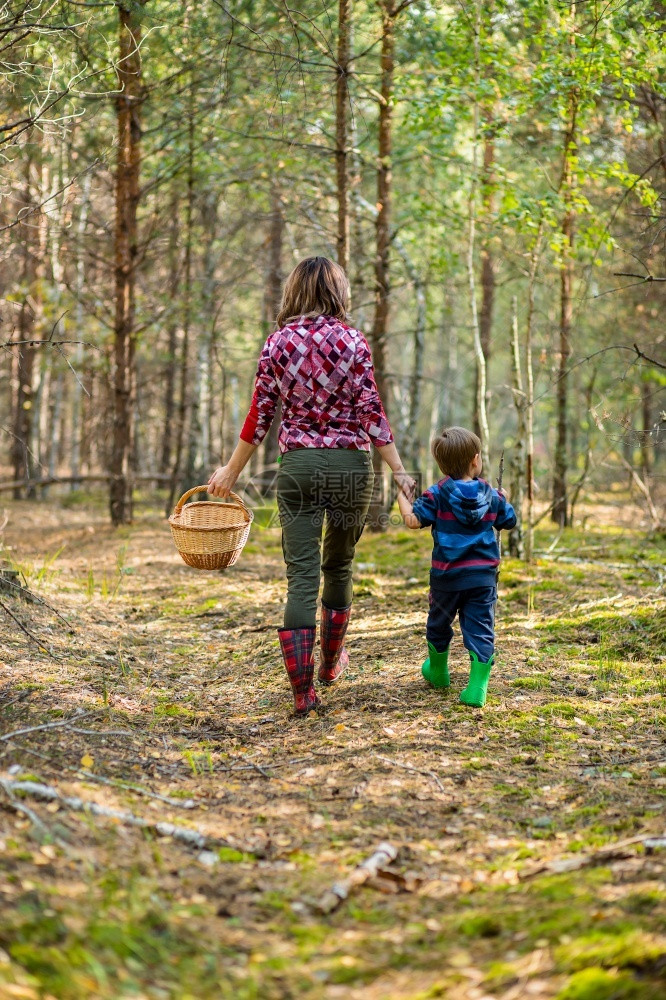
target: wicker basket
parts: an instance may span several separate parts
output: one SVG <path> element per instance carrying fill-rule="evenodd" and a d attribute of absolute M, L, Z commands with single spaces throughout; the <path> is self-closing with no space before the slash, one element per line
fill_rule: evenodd
<path fill-rule="evenodd" d="M 169 521 L 175 545 L 184 561 L 190 566 L 199 569 L 214 570 L 233 566 L 238 559 L 247 540 L 254 515 L 234 492 L 230 493 L 230 503 L 203 501 L 185 504 L 193 494 L 207 490 L 207 486 L 197 486 L 184 493 L 176 505 Z"/>

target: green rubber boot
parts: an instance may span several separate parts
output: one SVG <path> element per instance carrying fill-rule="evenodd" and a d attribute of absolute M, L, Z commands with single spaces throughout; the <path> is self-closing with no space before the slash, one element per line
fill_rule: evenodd
<path fill-rule="evenodd" d="M 481 707 L 485 705 L 490 674 L 494 659 L 494 654 L 486 661 L 480 661 L 475 653 L 470 651 L 471 664 L 470 669 L 470 675 L 467 687 L 460 693 L 460 702 L 473 707 Z"/>
<path fill-rule="evenodd" d="M 448 660 L 449 648 L 442 652 L 438 652 L 430 642 L 428 642 L 429 657 L 423 663 L 421 669 L 424 679 L 433 686 L 437 688 L 448 688 L 450 685 L 450 680 L 448 668 Z"/>

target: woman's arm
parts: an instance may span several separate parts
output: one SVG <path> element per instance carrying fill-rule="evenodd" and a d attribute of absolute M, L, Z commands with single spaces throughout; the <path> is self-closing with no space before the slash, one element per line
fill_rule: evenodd
<path fill-rule="evenodd" d="M 389 443 L 376 448 L 382 459 L 389 467 L 393 473 L 395 481 L 399 491 L 399 495 L 403 492 L 407 498 L 413 498 L 415 493 L 416 486 L 416 482 L 405 470 L 394 442 Z"/>
<path fill-rule="evenodd" d="M 271 335 L 267 340 L 259 357 L 252 401 L 236 447 L 226 466 L 217 468 L 208 480 L 209 494 L 223 498 L 228 496 L 245 466 L 258 446 L 267 434 L 275 414 L 279 392 L 271 362 L 270 347 Z"/>
<path fill-rule="evenodd" d="M 211 495 L 223 498 L 228 497 L 241 472 L 255 451 L 257 446 L 240 439 L 226 466 L 220 467 L 212 474 L 208 482 L 208 491 Z"/>
<path fill-rule="evenodd" d="M 267 434 L 274 418 L 279 397 L 279 391 L 271 358 L 271 342 L 274 335 L 272 333 L 266 341 L 258 361 L 254 390 L 250 407 L 239 437 L 248 444 L 259 445 Z"/>
<path fill-rule="evenodd" d="M 403 491 L 399 488 L 398 497 L 398 503 L 401 515 L 406 526 L 411 529 L 419 529 L 423 526 L 417 517 L 413 512 L 412 504 Z"/>
<path fill-rule="evenodd" d="M 394 442 L 393 436 L 377 390 L 371 354 L 366 338 L 359 334 L 356 346 L 352 379 L 354 400 L 357 415 L 368 436 L 384 461 L 391 468 L 397 485 L 410 497 L 414 497 L 416 482 L 406 473 Z"/>

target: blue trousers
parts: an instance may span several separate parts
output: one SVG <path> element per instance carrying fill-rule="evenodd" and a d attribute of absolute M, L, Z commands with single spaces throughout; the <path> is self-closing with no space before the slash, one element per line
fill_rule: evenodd
<path fill-rule="evenodd" d="M 426 633 L 427 641 L 433 645 L 437 652 L 443 652 L 449 647 L 453 634 L 452 624 L 457 612 L 465 648 L 475 653 L 480 661 L 487 662 L 494 653 L 494 619 L 496 595 L 496 586 L 480 587 L 458 591 L 443 591 L 431 585 L 429 600 L 429 610 Z"/>

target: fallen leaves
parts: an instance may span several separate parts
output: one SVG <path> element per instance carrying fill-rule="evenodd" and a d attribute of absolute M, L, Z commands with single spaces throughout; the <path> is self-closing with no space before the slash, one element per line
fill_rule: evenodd
<path fill-rule="evenodd" d="M 291 721 L 288 689 L 274 639 L 243 628 L 260 579 L 267 622 L 279 621 L 285 591 L 277 538 L 267 540 L 268 550 L 244 556 L 246 575 L 201 576 L 171 565 L 158 574 L 140 559 L 159 550 L 159 528 L 141 520 L 131 535 L 138 569 L 116 602 L 77 597 L 74 570 L 63 569 L 63 601 L 85 617 L 79 646 L 66 671 L 10 647 L 0 677 L 14 702 L 17 682 L 30 684 L 34 694 L 10 707 L 4 760 L 32 768 L 33 780 L 55 783 L 64 791 L 157 821 L 189 807 L 194 826 L 235 846 L 191 851 L 172 836 L 74 814 L 59 800 L 33 803 L 46 834 L 2 801 L 2 838 L 18 874 L 4 895 L 8 909 L 27 890 L 46 907 L 68 905 L 68 882 L 78 887 L 65 925 L 82 936 L 115 883 L 113 932 L 142 880 L 158 911 L 160 935 L 194 928 L 199 950 L 211 964 L 227 946 L 237 957 L 225 964 L 269 996 L 275 987 L 276 957 L 286 950 L 306 997 L 314 970 L 343 996 L 414 996 L 427 963 L 437 962 L 442 974 L 441 996 L 505 999 L 555 994 L 549 946 L 535 949 L 531 928 L 563 908 L 540 889 L 557 889 L 571 875 L 590 879 L 595 898 L 595 927 L 603 931 L 609 916 L 603 893 L 611 888 L 617 913 L 640 876 L 640 905 L 648 906 L 663 858 L 663 775 L 655 769 L 664 752 L 645 664 L 636 662 L 606 681 L 607 703 L 595 698 L 590 648 L 570 659 L 566 645 L 553 654 L 541 629 L 566 611 L 566 590 L 538 592 L 525 672 L 526 636 L 515 607 L 499 600 L 501 657 L 482 726 L 452 698 L 424 688 L 415 654 L 424 619 L 423 593 L 392 586 L 392 567 L 382 577 L 383 605 L 356 603 L 351 635 L 352 669 L 337 688 L 322 693 L 323 709 L 300 724 Z M 399 860 L 379 867 L 330 922 L 314 906 L 325 886 L 347 877 L 371 850 L 376 837 L 400 846 Z M 641 842 L 626 848 L 627 857 L 602 856 L 611 873 L 601 888 L 578 862 L 598 849 L 594 840 L 617 841 L 627 812 L 646 830 Z M 453 928 L 462 911 L 506 905 L 518 927 L 514 941 L 503 928 L 495 938 Z M 378 942 L 394 940 L 409 977 L 402 993 L 391 993 L 393 980 L 367 962 Z M 484 981 L 488 962 L 510 953 L 518 984 L 495 989 Z M 202 608 L 209 599 L 227 615 L 224 640 L 207 617 L 184 613 Z M 580 585 L 582 595 L 606 592 L 601 562 Z M 95 740 L 80 729 L 72 706 L 95 710 Z M 548 687 L 522 688 L 520 705 L 514 701 L 513 679 L 548 677 Z M 452 657 L 453 684 L 463 679 L 466 659 L 456 639 Z M 391 540 L 366 537 L 360 545 L 392 557 Z M 59 833 L 71 853 L 48 842 L 49 830 Z M 536 567 L 535 580 L 550 579 L 557 567 Z M 648 909 L 630 913 L 633 921 L 651 920 Z M 566 910 L 576 913 L 581 901 L 567 897 Z M 88 995 L 105 995 L 91 977 Z M 584 687 L 593 693 L 586 703 L 577 692 Z"/>

